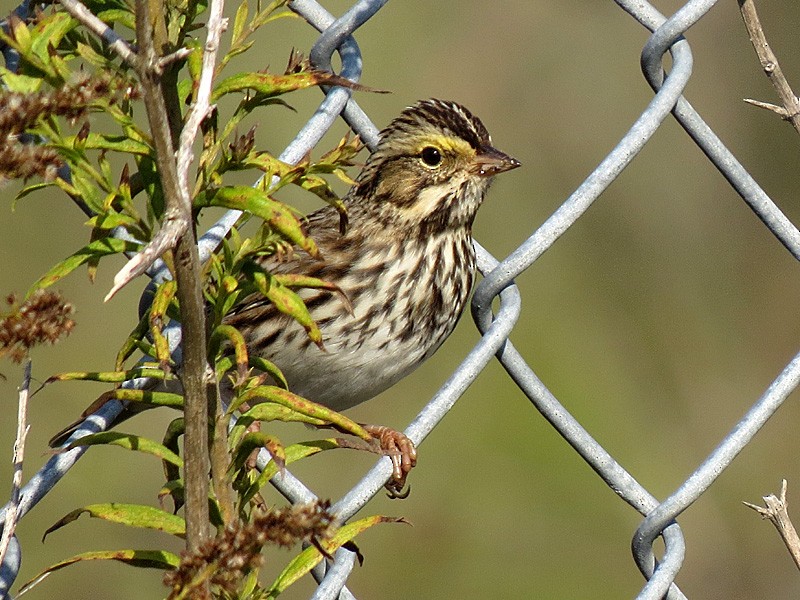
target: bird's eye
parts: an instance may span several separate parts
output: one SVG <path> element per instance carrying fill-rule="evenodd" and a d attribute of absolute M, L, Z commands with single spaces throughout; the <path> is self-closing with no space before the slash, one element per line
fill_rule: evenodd
<path fill-rule="evenodd" d="M 438 165 L 442 161 L 442 157 L 440 151 L 436 148 L 432 146 L 426 146 L 421 152 L 420 156 L 424 163 L 430 167 L 434 167 Z"/>

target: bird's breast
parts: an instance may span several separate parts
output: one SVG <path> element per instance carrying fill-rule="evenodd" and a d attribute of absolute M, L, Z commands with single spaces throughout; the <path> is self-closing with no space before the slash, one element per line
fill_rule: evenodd
<path fill-rule="evenodd" d="M 474 279 L 474 253 L 470 235 L 454 236 L 437 236 L 418 248 L 401 241 L 374 247 L 359 254 L 336 282 L 350 302 L 352 312 L 348 311 L 345 302 L 335 294 L 306 291 L 309 308 L 323 335 L 324 351 L 309 343 L 304 333 L 292 323 L 269 349 L 268 355 L 283 371 L 292 390 L 314 401 L 342 410 L 371 398 L 403 378 L 434 353 L 454 328 L 467 302 Z"/>

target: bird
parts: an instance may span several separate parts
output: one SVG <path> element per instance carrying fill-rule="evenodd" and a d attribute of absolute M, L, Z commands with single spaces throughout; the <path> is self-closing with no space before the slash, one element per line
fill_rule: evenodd
<path fill-rule="evenodd" d="M 328 205 L 308 215 L 303 224 L 305 234 L 317 243 L 318 256 L 296 251 L 278 261 L 275 256 L 263 258 L 261 266 L 273 273 L 297 273 L 331 282 L 342 294 L 319 289 L 303 289 L 299 293 L 322 334 L 322 344 L 315 344 L 301 327 L 261 295 L 248 296 L 223 321 L 237 328 L 244 338 L 249 354 L 271 361 L 282 371 L 291 392 L 340 412 L 372 398 L 394 385 L 431 357 L 453 331 L 467 303 L 475 281 L 476 257 L 472 239 L 473 222 L 495 175 L 520 167 L 520 161 L 495 148 L 484 124 L 465 107 L 453 101 L 427 99 L 405 108 L 379 135 L 377 144 L 343 201 L 347 214 L 347 229 L 340 228 L 340 212 Z M 399 492 L 416 460 L 416 450 L 408 437 L 387 427 L 371 426 L 369 430 L 393 459 L 393 475 L 388 488 Z"/>

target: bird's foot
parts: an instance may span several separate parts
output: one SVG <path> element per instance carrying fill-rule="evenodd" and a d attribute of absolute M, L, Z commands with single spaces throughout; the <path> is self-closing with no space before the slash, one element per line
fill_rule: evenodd
<path fill-rule="evenodd" d="M 404 434 L 385 426 L 371 425 L 363 425 L 369 434 L 373 436 L 375 444 L 380 448 L 380 453 L 389 456 L 393 465 L 392 477 L 385 485 L 390 498 L 406 498 L 410 492 L 410 486 L 404 491 L 408 474 L 416 464 L 417 456 L 416 448 L 413 442 Z"/>

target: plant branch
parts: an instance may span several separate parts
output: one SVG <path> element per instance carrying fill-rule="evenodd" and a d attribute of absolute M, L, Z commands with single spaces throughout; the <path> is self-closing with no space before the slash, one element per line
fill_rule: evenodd
<path fill-rule="evenodd" d="M 223 16 L 224 0 L 211 0 L 209 8 L 209 15 L 207 25 L 207 38 L 204 46 L 201 70 L 197 87 L 195 100 L 189 110 L 184 127 L 181 132 L 177 154 L 177 166 L 179 183 L 182 198 L 191 198 L 189 173 L 194 157 L 193 147 L 201 125 L 211 110 L 210 100 L 221 36 L 227 25 L 227 20 Z M 207 389 L 208 393 L 208 414 L 213 425 L 213 434 L 210 439 L 211 451 L 210 455 L 212 478 L 215 495 L 221 506 L 226 523 L 230 524 L 234 516 L 234 494 L 229 484 L 227 474 L 229 460 L 227 434 L 227 420 L 223 415 L 224 411 L 220 399 L 219 389 L 217 385 L 209 385 Z"/>
<path fill-rule="evenodd" d="M 116 53 L 130 66 L 136 68 L 138 67 L 138 57 L 128 43 L 115 32 L 105 23 L 92 13 L 89 10 L 86 6 L 77 0 L 59 0 L 60 3 L 69 14 L 106 43 L 110 49 Z"/>
<path fill-rule="evenodd" d="M 136 0 L 136 29 L 141 65 L 140 76 L 146 110 L 156 152 L 156 157 L 166 205 L 165 219 L 170 218 L 182 223 L 183 231 L 178 238 L 175 254 L 175 274 L 181 314 L 183 361 L 181 376 L 185 396 L 184 405 L 186 427 L 184 441 L 185 463 L 184 467 L 186 532 L 187 549 L 195 552 L 208 535 L 208 415 L 206 370 L 205 311 L 201 286 L 201 272 L 194 230 L 191 226 L 191 203 L 188 196 L 183 196 L 179 183 L 171 133 L 161 78 L 152 67 L 159 59 L 154 47 L 152 18 L 164 18 L 150 13 L 149 0 Z"/>
<path fill-rule="evenodd" d="M 177 155 L 177 165 L 179 182 L 184 198 L 190 198 L 189 177 L 189 170 L 194 157 L 193 146 L 202 123 L 211 110 L 210 101 L 216 61 L 220 42 L 221 35 L 227 26 L 227 20 L 222 17 L 224 0 L 212 0 L 207 24 L 208 34 L 204 48 L 201 71 L 197 87 L 196 98 L 189 110 L 186 121 L 181 133 Z"/>
<path fill-rule="evenodd" d="M 161 227 L 144 249 L 128 261 L 122 269 L 115 275 L 113 285 L 103 301 L 108 301 L 121 289 L 131 281 L 144 273 L 167 251 L 176 247 L 179 239 L 191 226 L 191 202 L 188 185 L 182 185 L 181 179 L 188 179 L 189 163 L 182 167 L 179 153 L 179 165 L 177 169 L 178 184 L 182 192 L 179 197 L 183 205 L 182 210 L 178 211 L 167 208 Z M 139 71 L 140 79 L 148 72 L 155 76 L 161 76 L 167 67 L 185 58 L 191 51 L 186 48 L 181 48 L 174 52 L 165 56 L 158 56 L 155 50 L 156 45 L 166 46 L 166 33 L 165 27 L 161 26 L 154 30 L 154 37 L 147 42 L 153 49 L 153 57 Z M 190 151 L 200 125 L 208 109 L 208 103 L 206 99 L 206 107 L 196 124 L 187 123 L 180 133 L 181 143 L 188 136 L 188 146 Z M 209 21 L 209 40 L 215 40 L 214 47 L 218 48 L 220 35 L 225 26 L 220 13 L 216 18 L 212 15 Z M 177 138 L 175 131 L 178 127 L 179 115 L 171 120 L 169 111 L 165 108 L 168 130 Z M 166 98 L 166 90 L 161 79 L 161 94 Z M 211 80 L 208 84 L 210 98 Z M 212 17 L 214 21 L 212 30 Z"/>
<path fill-rule="evenodd" d="M 761 507 L 744 501 L 745 505 L 759 513 L 765 519 L 769 519 L 776 528 L 796 565 L 800 570 L 800 540 L 788 514 L 788 504 L 786 496 L 787 488 L 787 481 L 784 479 L 782 483 L 780 499 L 773 494 L 763 497 L 765 503 L 765 507 Z"/>
<path fill-rule="evenodd" d="M 750 39 L 763 69 L 776 91 L 785 110 L 784 114 L 771 107 L 775 105 L 766 106 L 750 101 L 750 103 L 764 108 L 768 108 L 779 114 L 785 119 L 791 122 L 798 133 L 800 133 L 800 100 L 793 92 L 780 66 L 777 58 L 771 49 L 768 43 L 755 7 L 754 0 L 739 0 L 739 5 L 743 20 Z"/>
<path fill-rule="evenodd" d="M 748 98 L 743 99 L 743 101 L 748 104 L 774 112 L 782 118 L 788 120 L 789 114 L 785 107 L 769 103 L 760 101 Z"/>
<path fill-rule="evenodd" d="M 0 565 L 2 565 L 17 524 L 17 517 L 20 499 L 25 443 L 30 426 L 27 423 L 27 407 L 31 377 L 31 362 L 29 358 L 25 364 L 22 384 L 19 390 L 18 407 L 17 429 L 13 453 L 13 469 L 11 494 L 3 525 L 2 537 L 0 535 Z"/>

